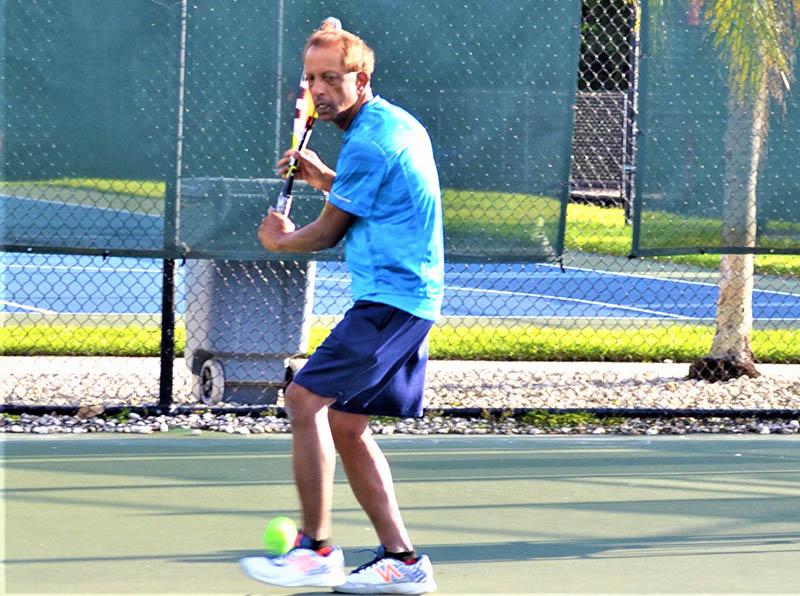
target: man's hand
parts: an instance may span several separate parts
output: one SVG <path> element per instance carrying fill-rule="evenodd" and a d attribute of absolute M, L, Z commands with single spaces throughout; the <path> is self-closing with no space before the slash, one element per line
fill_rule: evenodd
<path fill-rule="evenodd" d="M 275 252 L 281 252 L 281 241 L 291 234 L 295 231 L 295 225 L 288 217 L 272 209 L 271 208 L 259 226 L 258 235 L 259 240 L 266 249 Z"/>
<path fill-rule="evenodd" d="M 287 173 L 289 160 L 293 157 L 297 160 L 297 171 L 295 175 L 296 179 L 305 181 L 313 187 L 324 192 L 330 192 L 336 172 L 323 163 L 316 153 L 308 149 L 301 150 L 303 151 L 288 150 L 278 162 L 278 171 L 281 177 L 285 177 Z"/>

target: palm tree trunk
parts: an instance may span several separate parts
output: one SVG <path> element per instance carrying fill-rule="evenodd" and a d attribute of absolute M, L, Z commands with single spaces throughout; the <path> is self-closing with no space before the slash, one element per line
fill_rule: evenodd
<path fill-rule="evenodd" d="M 723 245 L 731 247 L 756 247 L 756 205 L 758 172 L 764 144 L 767 135 L 769 98 L 766 76 L 762 81 L 753 92 L 741 95 L 731 88 L 728 99 L 728 122 L 725 138 L 725 170 L 723 194 Z M 716 333 L 709 355 L 693 363 L 690 369 L 690 377 L 711 380 L 726 380 L 744 375 L 753 377 L 759 376 L 750 343 L 750 334 L 752 330 L 753 254 L 726 254 L 721 256 L 719 290 L 716 318 Z"/>

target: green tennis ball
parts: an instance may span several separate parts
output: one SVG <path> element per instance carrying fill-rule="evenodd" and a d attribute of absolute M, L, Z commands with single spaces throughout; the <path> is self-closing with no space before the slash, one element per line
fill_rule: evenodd
<path fill-rule="evenodd" d="M 272 519 L 266 527 L 263 536 L 264 546 L 267 553 L 273 555 L 279 555 L 287 553 L 294 545 L 297 534 L 297 528 L 294 522 L 290 518 L 283 516 L 279 516 Z"/>

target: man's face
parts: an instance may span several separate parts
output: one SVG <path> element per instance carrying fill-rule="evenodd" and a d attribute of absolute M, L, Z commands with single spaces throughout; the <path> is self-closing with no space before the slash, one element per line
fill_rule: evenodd
<path fill-rule="evenodd" d="M 336 121 L 345 117 L 358 101 L 361 87 L 358 81 L 357 72 L 346 72 L 342 63 L 341 50 L 335 46 L 317 46 L 308 49 L 305 55 L 304 66 L 309 88 L 311 93 L 320 119 L 327 121 Z"/>

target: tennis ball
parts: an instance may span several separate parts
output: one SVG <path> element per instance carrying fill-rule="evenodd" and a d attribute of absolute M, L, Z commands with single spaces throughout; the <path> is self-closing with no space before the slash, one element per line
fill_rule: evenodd
<path fill-rule="evenodd" d="M 267 553 L 273 555 L 279 555 L 284 554 L 290 550 L 294 545 L 297 534 L 297 528 L 294 522 L 290 518 L 283 516 L 279 516 L 272 519 L 266 527 L 263 536 L 264 546 Z"/>

